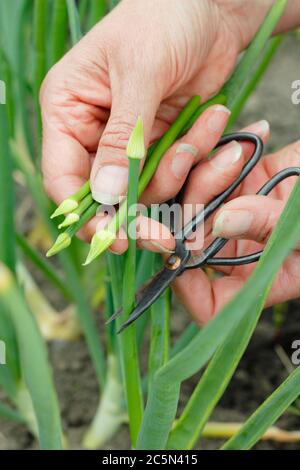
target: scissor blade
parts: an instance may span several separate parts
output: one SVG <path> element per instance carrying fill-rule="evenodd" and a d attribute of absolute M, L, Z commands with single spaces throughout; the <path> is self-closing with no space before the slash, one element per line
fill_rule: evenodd
<path fill-rule="evenodd" d="M 163 270 L 164 269 L 162 269 L 148 280 L 144 285 L 140 287 L 136 293 L 135 298 L 135 306 L 139 303 L 143 296 L 145 291 L 150 285 L 154 280 L 160 276 Z M 110 316 L 106 322 L 106 324 L 108 324 L 123 314 L 123 308 L 122 306 L 116 310 L 113 315 Z"/>
<path fill-rule="evenodd" d="M 105 324 L 107 325 L 111 323 L 111 322 L 117 318 L 122 315 L 123 311 L 123 307 L 118 308 L 116 311 L 115 311 L 113 315 L 112 315 L 106 320 Z"/>
<path fill-rule="evenodd" d="M 136 306 L 132 312 L 128 319 L 121 327 L 118 332 L 119 333 L 123 331 L 126 328 L 146 311 L 161 295 L 175 278 L 178 274 L 177 270 L 172 270 L 164 268 L 152 278 L 150 282 L 143 288 L 142 295 Z"/>

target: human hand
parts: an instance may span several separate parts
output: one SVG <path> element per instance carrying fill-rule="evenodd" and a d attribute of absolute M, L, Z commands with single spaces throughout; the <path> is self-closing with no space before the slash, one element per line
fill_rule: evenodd
<path fill-rule="evenodd" d="M 41 91 L 41 100 L 43 124 L 43 162 L 42 166 L 45 187 L 49 195 L 58 203 L 77 190 L 80 185 L 91 176 L 93 197 L 99 202 L 116 203 L 126 191 L 127 179 L 127 160 L 124 150 L 138 114 L 143 116 L 147 145 L 161 136 L 191 96 L 199 93 L 204 100 L 219 89 L 233 68 L 238 54 L 248 43 L 259 25 L 270 3 L 252 2 L 252 14 L 250 20 L 246 6 L 247 2 L 227 2 L 208 0 L 192 0 L 188 2 L 160 0 L 123 0 L 118 7 L 81 40 L 48 74 Z M 215 138 L 226 116 L 224 109 L 216 108 L 206 115 L 208 126 L 214 128 Z M 196 159 L 186 151 L 176 171 L 186 175 Z M 152 193 L 159 201 L 166 195 L 159 192 L 162 184 L 155 186 L 160 178 L 155 177 L 150 191 L 144 195 L 150 204 Z M 86 227 L 83 235 L 88 241 L 96 229 L 97 219 L 93 219 Z M 126 248 L 126 243 L 117 243 L 112 248 L 120 252 Z M 177 190 L 182 184 L 182 175 L 177 181 Z M 162 182 L 169 175 L 160 173 Z M 161 168 L 169 169 L 168 164 L 162 163 Z M 200 128 L 196 126 L 190 137 Z M 207 138 L 202 131 L 203 139 Z"/>
<path fill-rule="evenodd" d="M 281 183 L 267 196 L 254 195 L 263 184 L 282 169 L 295 166 L 300 167 L 300 140 L 275 153 L 266 156 L 261 160 L 236 191 L 229 202 L 225 204 L 205 227 L 205 246 L 211 242 L 214 237 L 219 236 L 231 240 L 220 252 L 217 256 L 228 257 L 243 256 L 263 249 L 285 205 L 297 177 L 288 178 Z M 205 323 L 215 314 L 238 292 L 247 280 L 256 265 L 250 264 L 242 266 L 216 268 L 223 276 L 211 279 L 202 269 L 187 271 L 174 282 L 175 292 L 198 323 Z M 274 304 L 298 297 L 300 286 L 300 244 L 293 251 L 283 264 L 275 279 L 267 300 L 266 307 Z M 213 179 L 218 177 L 215 171 L 209 168 L 211 174 L 209 178 L 203 164 L 194 169 L 186 189 L 183 200 L 184 205 L 198 202 L 204 203 L 209 201 L 216 191 Z M 212 182 L 213 195 L 208 188 L 207 179 Z M 226 188 L 217 187 L 218 192 Z M 223 184 L 230 185 L 231 179 Z"/>

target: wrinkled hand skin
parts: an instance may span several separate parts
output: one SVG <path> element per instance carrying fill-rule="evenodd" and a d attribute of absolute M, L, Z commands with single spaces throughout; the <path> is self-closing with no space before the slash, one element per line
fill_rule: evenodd
<path fill-rule="evenodd" d="M 128 162 L 125 153 L 126 144 L 139 114 L 143 118 L 147 146 L 165 132 L 191 96 L 199 93 L 203 101 L 219 90 L 235 65 L 238 53 L 246 47 L 257 30 L 271 5 L 272 0 L 163 0 L 122 0 L 118 6 L 98 24 L 49 71 L 41 88 L 40 96 L 43 125 L 43 153 L 42 166 L 45 190 L 58 203 L 76 191 L 84 181 L 90 177 L 94 198 L 100 202 L 115 204 L 126 191 Z M 279 30 L 295 24 L 300 5 L 299 0 L 291 0 Z M 89 239 L 92 232 L 93 223 L 82 235 Z M 102 178 L 98 179 L 100 169 L 104 169 Z"/>
<path fill-rule="evenodd" d="M 42 167 L 45 190 L 57 204 L 73 193 L 90 177 L 94 199 L 114 205 L 127 190 L 127 160 L 125 151 L 128 139 L 139 115 L 143 118 L 147 146 L 165 132 L 192 95 L 200 95 L 204 101 L 219 90 L 234 68 L 239 52 L 245 49 L 255 34 L 273 0 L 145 0 L 122 0 L 118 6 L 98 24 L 49 71 L 42 86 L 40 96 L 43 126 L 43 150 Z M 172 146 L 162 159 L 156 173 L 143 194 L 142 202 L 148 204 L 164 201 L 178 193 L 189 174 L 184 202 L 205 203 L 213 196 L 211 189 L 220 190 L 236 177 L 249 153 L 249 148 L 244 145 L 239 159 L 224 166 L 224 160 L 228 159 L 228 148 L 221 167 L 205 160 L 218 141 L 225 129 L 229 114 L 225 107 L 215 106 L 207 110 L 198 120 L 186 136 Z M 242 233 L 229 233 L 214 220 L 206 228 L 207 243 L 212 236 L 212 227 L 219 229 L 219 235 L 236 240 L 229 243 L 220 255 L 229 256 L 247 254 L 249 249 L 263 246 L 282 210 L 293 183 L 289 179 L 263 203 L 264 211 L 259 212 L 258 196 L 251 196 L 259 187 L 256 182 L 263 182 L 283 166 L 293 164 L 299 166 L 299 142 L 273 156 L 260 165 L 235 196 L 242 196 L 230 202 L 225 220 L 230 221 L 229 227 L 239 227 L 236 217 L 240 211 L 247 210 L 252 213 L 254 222 Z M 199 323 L 205 323 L 239 290 L 250 274 L 253 266 L 220 270 L 225 276 L 211 281 L 202 270 L 188 271 L 175 281 L 174 289 Z M 299 253 L 296 249 L 285 263 L 277 278 L 268 300 L 268 305 L 297 296 L 300 288 Z M 175 246 L 171 235 L 152 241 L 149 235 L 149 221 L 140 218 L 138 244 L 154 251 L 166 252 Z M 277 30 L 282 31 L 300 24 L 300 1 L 290 0 L 289 6 Z M 108 221 L 99 216 L 91 220 L 79 234 L 88 242 L 97 229 Z M 257 123 L 248 129 L 254 131 L 266 141 L 270 133 L 265 124 Z M 119 238 L 111 247 L 113 252 L 122 253 L 127 249 L 127 241 Z"/>
<path fill-rule="evenodd" d="M 127 141 L 139 114 L 144 120 L 146 145 L 164 133 L 191 96 L 199 93 L 204 101 L 219 89 L 234 67 L 238 53 L 245 45 L 239 29 L 233 21 L 228 20 L 222 3 L 209 0 L 144 0 L 124 0 L 106 18 L 97 25 L 50 70 L 42 86 L 40 96 L 43 124 L 43 162 L 42 167 L 46 192 L 58 203 L 72 193 L 91 175 L 92 186 L 99 167 L 112 162 L 122 167 L 128 167 L 125 152 Z M 96 198 L 101 188 L 93 188 Z"/>

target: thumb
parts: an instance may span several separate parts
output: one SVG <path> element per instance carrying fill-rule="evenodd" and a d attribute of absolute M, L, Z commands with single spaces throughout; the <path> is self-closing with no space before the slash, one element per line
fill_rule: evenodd
<path fill-rule="evenodd" d="M 128 159 L 126 156 L 126 149 L 129 138 L 136 124 L 139 115 L 141 116 L 144 126 L 146 149 L 148 146 L 152 128 L 159 103 L 154 90 L 149 92 L 149 86 L 134 78 L 130 79 L 125 81 L 119 80 L 122 86 L 115 90 L 112 87 L 112 103 L 111 114 L 101 138 L 93 165 L 91 175 L 91 187 L 93 198 L 100 203 L 112 205 L 119 203 L 126 194 L 128 178 Z M 147 96 L 143 95 L 142 90 L 147 90 Z"/>

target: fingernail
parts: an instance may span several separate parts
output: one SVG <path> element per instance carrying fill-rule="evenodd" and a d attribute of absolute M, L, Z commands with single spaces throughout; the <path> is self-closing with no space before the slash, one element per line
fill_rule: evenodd
<path fill-rule="evenodd" d="M 198 153 L 198 149 L 194 146 L 190 144 L 181 143 L 177 148 L 174 156 L 171 163 L 171 168 L 174 175 L 177 179 L 182 179 L 188 172 L 194 160 Z"/>
<path fill-rule="evenodd" d="M 196 157 L 198 153 L 198 149 L 194 145 L 182 142 L 182 143 L 179 144 L 176 150 L 176 154 L 187 153 L 192 155 L 195 157 Z"/>
<path fill-rule="evenodd" d="M 120 255 L 124 254 L 117 251 L 113 250 L 110 246 L 109 251 L 109 252 L 115 255 L 122 256 Z"/>
<path fill-rule="evenodd" d="M 228 117 L 231 113 L 229 109 L 222 105 L 218 105 L 214 106 L 214 111 L 210 117 L 207 122 L 207 125 L 208 129 L 214 132 L 222 132 L 227 121 Z"/>
<path fill-rule="evenodd" d="M 140 244 L 143 248 L 147 250 L 154 251 L 161 253 L 170 254 L 175 252 L 166 248 L 156 241 L 151 240 L 142 240 L 140 243 Z"/>
<path fill-rule="evenodd" d="M 128 179 L 128 169 L 127 167 L 112 165 L 103 165 L 98 171 L 95 177 L 92 182 L 91 187 L 93 198 L 98 202 L 104 204 L 113 205 L 119 203 L 122 199 L 122 197 L 126 194 Z"/>
<path fill-rule="evenodd" d="M 234 141 L 233 141 L 228 144 L 221 150 L 212 157 L 210 161 L 213 166 L 219 169 L 223 169 L 237 162 L 240 158 L 242 154 L 242 147 L 238 142 Z"/>
<path fill-rule="evenodd" d="M 247 131 L 252 132 L 256 134 L 258 134 L 262 137 L 264 137 L 269 134 L 270 130 L 270 124 L 265 120 L 261 120 L 247 127 Z"/>
<path fill-rule="evenodd" d="M 242 210 L 223 210 L 214 223 L 213 232 L 212 232 L 214 236 L 220 236 L 227 238 L 231 238 L 240 236 L 246 233 L 249 229 L 253 221 L 253 215 L 250 211 Z"/>

